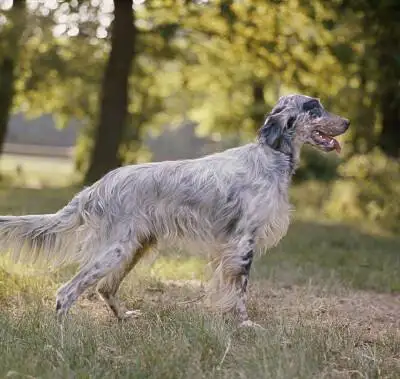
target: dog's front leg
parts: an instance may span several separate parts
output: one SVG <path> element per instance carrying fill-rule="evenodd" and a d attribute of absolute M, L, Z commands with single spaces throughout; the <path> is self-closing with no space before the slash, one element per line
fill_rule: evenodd
<path fill-rule="evenodd" d="M 239 246 L 239 255 L 240 259 L 239 264 L 239 275 L 237 276 L 238 298 L 236 309 L 241 324 L 249 322 L 249 318 L 246 305 L 247 297 L 247 290 L 250 274 L 250 272 L 254 256 L 255 246 L 254 237 L 246 236 L 244 240 Z"/>
<path fill-rule="evenodd" d="M 223 313 L 233 312 L 237 315 L 240 326 L 256 326 L 257 324 L 252 323 L 249 319 L 246 305 L 247 291 L 250 273 L 251 268 L 255 251 L 255 239 L 253 234 L 247 233 L 232 238 L 232 240 L 224 245 L 221 254 L 221 258 L 215 268 L 214 274 L 209 286 L 208 296 L 214 308 L 219 310 Z"/>
<path fill-rule="evenodd" d="M 241 327 L 254 327 L 263 328 L 256 323 L 252 322 L 249 318 L 246 305 L 247 297 L 247 290 L 249 281 L 250 273 L 251 268 L 255 252 L 255 238 L 251 235 L 243 238 L 238 245 L 239 248 L 238 251 L 240 259 L 239 264 L 239 275 L 237 275 L 236 284 L 237 285 L 238 297 L 236 305 L 236 312 L 237 312 L 240 324 L 238 325 Z"/>

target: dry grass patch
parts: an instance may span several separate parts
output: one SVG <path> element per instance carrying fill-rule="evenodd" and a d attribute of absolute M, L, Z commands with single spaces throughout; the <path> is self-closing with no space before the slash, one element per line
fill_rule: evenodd
<path fill-rule="evenodd" d="M 195 285 L 180 286 L 170 282 L 159 281 L 162 285 L 156 296 L 152 281 L 140 282 L 134 294 L 127 290 L 129 305 L 141 307 L 143 317 L 117 324 L 97 298 L 88 294 L 73 310 L 65 327 L 63 345 L 60 330 L 55 320 L 53 306 L 46 299 L 36 302 L 31 299 L 18 307 L 10 306 L 0 314 L 1 363 L 0 376 L 24 374 L 44 378 L 284 378 L 398 378 L 400 374 L 400 342 L 399 329 L 400 299 L 393 295 L 379 295 L 335 289 L 333 295 L 311 286 L 282 289 L 269 281 L 259 281 L 251 287 L 250 310 L 253 317 L 265 330 L 238 330 L 232 321 L 206 312 L 200 303 L 177 305 L 185 296 L 196 296 L 198 292 Z"/>

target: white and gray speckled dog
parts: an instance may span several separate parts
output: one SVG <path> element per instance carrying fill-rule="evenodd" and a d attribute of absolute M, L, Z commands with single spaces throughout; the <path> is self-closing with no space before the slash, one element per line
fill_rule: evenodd
<path fill-rule="evenodd" d="M 210 253 L 214 273 L 209 288 L 209 298 L 214 306 L 223 312 L 236 311 L 242 325 L 250 325 L 245 303 L 249 273 L 256 247 L 264 250 L 277 244 L 287 231 L 290 218 L 290 205 L 288 199 L 288 188 L 299 158 L 301 146 L 306 142 L 325 151 L 340 150 L 340 145 L 333 137 L 344 133 L 350 124 L 348 120 L 326 112 L 319 100 L 303 95 L 282 96 L 261 127 L 256 142 L 197 159 L 127 166 L 111 171 L 96 183 L 77 194 L 70 203 L 55 214 L 0 217 L 0 248 L 2 252 L 11 251 L 16 261 L 47 262 L 56 265 L 79 261 L 81 268 L 75 277 L 58 290 L 56 305 L 57 314 L 61 320 L 79 296 L 88 288 L 97 284 L 98 292 L 119 320 L 131 314 L 120 309 L 116 295 L 121 282 L 149 248 L 160 242 L 193 241 Z"/>

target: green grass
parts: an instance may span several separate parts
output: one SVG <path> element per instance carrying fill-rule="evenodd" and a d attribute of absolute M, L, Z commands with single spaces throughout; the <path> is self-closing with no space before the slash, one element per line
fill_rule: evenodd
<path fill-rule="evenodd" d="M 61 340 L 61 332 L 49 309 L 31 306 L 13 316 L 0 314 L 0 337 L 2 342 L 0 375 L 20 377 L 63 378 L 307 378 L 398 377 L 394 360 L 389 362 L 388 357 L 397 356 L 400 342 L 391 334 L 372 344 L 367 343 L 357 331 L 350 330 L 345 324 L 325 325 L 310 325 L 300 318 L 294 319 L 274 315 L 265 319 L 266 330 L 237 330 L 233 325 L 200 312 L 184 311 L 173 306 L 146 309 L 146 317 L 129 324 L 105 323 L 94 319 L 92 314 L 83 312 L 73 317 L 65 327 L 63 344 Z"/>
<path fill-rule="evenodd" d="M 382 292 L 400 292 L 400 239 L 396 237 L 380 236 L 368 234 L 364 231 L 358 230 L 355 226 L 310 222 L 298 220 L 291 226 L 287 235 L 276 249 L 261 258 L 258 270 L 262 276 L 274 276 L 285 275 L 285 272 L 293 273 L 297 269 L 297 273 L 291 280 L 303 283 L 307 281 L 319 278 L 324 282 L 330 277 L 346 286 L 358 289 Z"/>
<path fill-rule="evenodd" d="M 198 279 L 204 279 L 204 259 L 171 251 L 161 257 L 150 267 L 140 267 L 123 283 L 121 297 L 129 308 L 140 308 L 144 316 L 117 324 L 96 296 L 90 291 L 73 307 L 62 334 L 54 316 L 54 290 L 73 275 L 73 268 L 37 275 L 30 269 L 3 260 L 0 266 L 0 378 L 278 378 L 400 378 L 400 238 L 359 226 L 318 222 L 317 212 L 312 207 L 306 212 L 298 212 L 288 234 L 277 248 L 255 261 L 250 287 L 249 310 L 252 318 L 263 326 L 264 330 L 238 330 L 231 319 L 224 319 L 206 310 L 201 302 L 181 303 L 198 297 L 201 292 Z M 0 186 L 0 214 L 42 213 L 55 211 L 71 198 L 77 188 L 57 186 L 58 179 L 52 183 L 47 172 L 50 187 L 39 189 L 18 187 Z M 296 192 L 295 199 L 304 199 L 307 194 Z"/>
<path fill-rule="evenodd" d="M 51 186 L 63 186 L 68 185 L 75 176 L 74 173 L 74 166 L 72 160 L 63 158 L 56 158 L 33 156 L 25 156 L 19 155 L 5 154 L 0 157 L 0 171 L 3 176 L 10 179 L 15 183 L 21 186 L 27 186 L 33 188 L 41 188 Z"/>

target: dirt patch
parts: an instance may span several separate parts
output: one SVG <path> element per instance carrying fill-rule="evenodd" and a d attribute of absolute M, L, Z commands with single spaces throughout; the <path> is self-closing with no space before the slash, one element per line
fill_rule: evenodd
<path fill-rule="evenodd" d="M 400 294 L 384 294 L 362 291 L 335 291 L 335 294 L 324 292 L 318 287 L 308 287 L 292 286 L 288 288 L 277 288 L 267 281 L 257 283 L 253 286 L 250 298 L 250 306 L 261 319 L 267 313 L 272 313 L 277 316 L 281 315 L 287 317 L 302 317 L 312 323 L 325 324 L 336 323 L 362 331 L 365 340 L 375 340 L 390 331 L 394 331 L 400 336 Z"/>
<path fill-rule="evenodd" d="M 372 342 L 382 337 L 386 334 L 395 332 L 400 338 L 400 294 L 381 294 L 372 292 L 337 289 L 332 292 L 322 290 L 318 287 L 308 286 L 294 286 L 280 287 L 268 281 L 258 281 L 251 286 L 249 300 L 249 313 L 254 320 L 261 323 L 266 322 L 272 317 L 277 318 L 283 318 L 287 320 L 300 318 L 304 321 L 316 325 L 340 325 L 344 328 L 348 327 L 358 331 L 362 340 Z M 133 298 L 130 291 L 123 292 L 121 297 L 129 309 L 139 309 L 175 306 L 186 308 L 203 307 L 201 296 L 204 289 L 199 281 L 165 281 L 157 285 L 139 286 Z M 108 318 L 112 319 L 112 316 L 95 294 L 89 293 L 79 301 L 79 307 L 95 313 L 102 319 Z"/>

